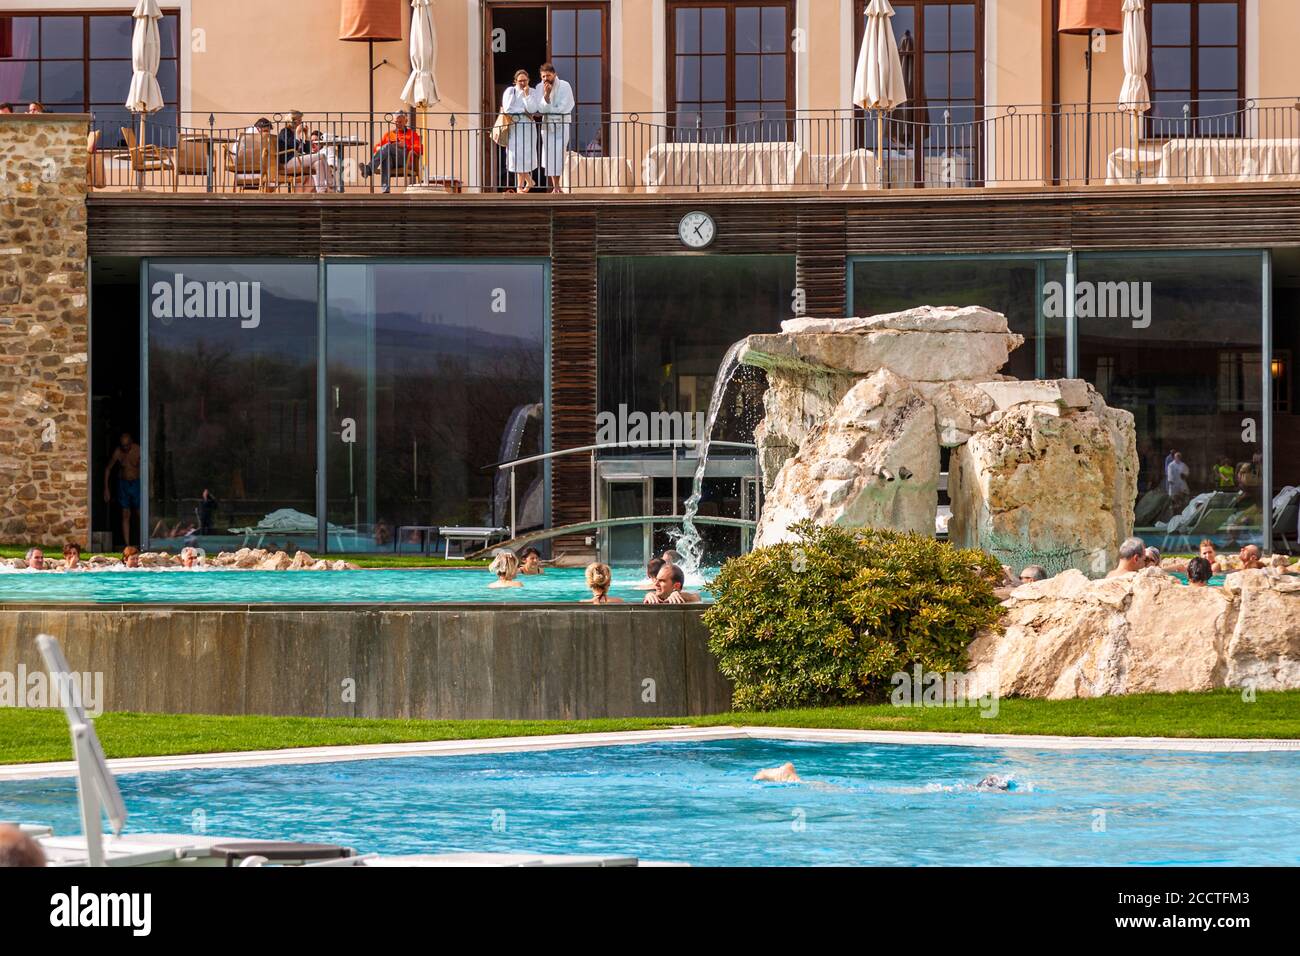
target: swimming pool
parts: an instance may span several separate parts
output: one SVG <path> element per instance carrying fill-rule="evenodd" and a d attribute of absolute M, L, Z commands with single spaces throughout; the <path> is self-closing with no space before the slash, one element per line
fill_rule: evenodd
<path fill-rule="evenodd" d="M 573 602 L 590 597 L 581 568 L 551 568 L 541 575 L 520 577 L 522 588 L 489 589 L 496 577 L 482 567 L 339 571 L 111 570 L 72 572 L 12 572 L 0 574 L 0 602 L 147 603 L 371 603 L 386 604 L 464 602 L 484 603 Z M 646 593 L 632 587 L 645 576 L 638 568 L 616 568 L 611 595 L 639 603 Z"/>
<path fill-rule="evenodd" d="M 1182 753 L 1151 751 L 1070 751 L 853 743 L 812 743 L 746 738 L 575 749 L 133 774 L 118 777 L 130 815 L 128 832 L 193 832 L 198 822 L 208 834 L 339 842 L 365 852 L 424 853 L 460 850 L 619 854 L 702 865 L 1295 865 L 1300 862 L 1300 794 L 1294 786 L 1300 753 Z M 0 781 L 0 818 L 47 824 L 66 834 L 80 831 L 72 779 Z M 754 783 L 754 771 L 793 760 L 806 785 Z M 980 791 L 972 785 L 990 772 L 1013 777 L 1012 791 Z"/>

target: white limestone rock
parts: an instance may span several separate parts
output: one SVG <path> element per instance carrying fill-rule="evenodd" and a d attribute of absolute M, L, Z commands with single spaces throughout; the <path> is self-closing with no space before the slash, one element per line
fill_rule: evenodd
<path fill-rule="evenodd" d="M 1060 417 L 1056 406 L 1018 405 L 1007 411 L 993 427 L 975 435 L 952 454 L 949 472 L 949 491 L 953 514 L 948 537 L 956 546 L 981 548 L 1008 565 L 1040 564 L 1053 573 L 1070 568 L 1099 574 L 1115 563 L 1119 544 L 1132 528 L 1132 509 L 1136 494 L 1135 455 L 1124 457 L 1136 445 L 1132 415 L 1109 409 L 1101 415 L 1091 409 Z"/>
<path fill-rule="evenodd" d="M 1190 587 L 1154 568 L 1093 582 L 1077 571 L 1068 571 L 1050 580 L 1017 588 L 1006 602 L 1002 632 L 982 632 L 967 650 L 972 686 L 997 688 L 999 694 L 1056 699 L 1133 693 L 1199 691 L 1230 687 L 1276 690 L 1300 688 L 1300 579 L 1259 571 L 1231 575 L 1226 587 Z"/>
<path fill-rule="evenodd" d="M 885 369 L 850 388 L 830 419 L 813 429 L 796 456 L 783 466 L 767 496 L 756 538 L 756 547 L 793 539 L 788 528 L 797 521 L 810 519 L 821 525 L 865 526 L 933 533 L 939 471 L 939 450 L 934 438 L 934 410 L 909 385 Z"/>

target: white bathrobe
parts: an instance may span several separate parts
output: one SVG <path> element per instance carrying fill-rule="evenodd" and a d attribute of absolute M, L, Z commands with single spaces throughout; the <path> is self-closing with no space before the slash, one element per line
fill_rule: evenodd
<path fill-rule="evenodd" d="M 557 77 L 552 91 L 550 103 L 545 102 L 543 89 L 536 90 L 539 111 L 543 116 L 543 165 L 548 176 L 558 177 L 562 175 L 564 166 L 564 155 L 568 145 L 572 123 L 572 115 L 575 109 L 575 99 L 570 83 Z"/>
<path fill-rule="evenodd" d="M 536 131 L 530 116 L 539 112 L 541 93 L 534 87 L 526 97 L 513 85 L 505 90 L 502 103 L 502 111 L 513 116 L 515 121 L 511 129 L 506 153 L 508 170 L 512 173 L 528 173 L 538 167 Z"/>

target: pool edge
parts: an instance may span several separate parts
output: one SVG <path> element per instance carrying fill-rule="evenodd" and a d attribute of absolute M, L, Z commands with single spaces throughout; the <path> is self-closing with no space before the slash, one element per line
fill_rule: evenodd
<path fill-rule="evenodd" d="M 1278 739 L 1122 737 L 1067 737 L 1063 736 L 900 731 L 867 731 L 795 728 L 724 726 L 654 730 L 323 747 L 110 759 L 108 763 L 115 774 L 340 762 L 411 757 L 450 756 L 571 749 L 653 743 L 751 739 L 823 743 L 873 743 L 906 745 L 1075 751 L 1102 750 L 1214 753 L 1300 752 L 1300 739 Z M 72 777 L 77 774 L 74 761 L 0 766 L 0 781 Z"/>

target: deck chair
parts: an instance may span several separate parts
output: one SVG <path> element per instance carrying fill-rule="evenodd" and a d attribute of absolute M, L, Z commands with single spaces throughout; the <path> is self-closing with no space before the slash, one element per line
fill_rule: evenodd
<path fill-rule="evenodd" d="M 226 169 L 233 177 L 233 185 L 238 190 L 258 190 L 264 192 L 275 192 L 278 185 L 278 167 L 273 138 L 269 132 L 245 132 L 231 147 L 227 155 Z"/>
<path fill-rule="evenodd" d="M 1230 518 L 1240 510 L 1241 494 L 1237 492 L 1215 492 L 1208 497 L 1190 523 L 1166 535 L 1161 548 L 1161 552 L 1169 552 L 1172 541 L 1180 550 L 1199 542 L 1199 539 L 1211 536 L 1220 531 Z"/>
<path fill-rule="evenodd" d="M 1282 508 L 1275 514 L 1272 531 L 1274 546 L 1279 542 L 1288 555 L 1294 554 L 1297 543 L 1297 523 L 1300 518 L 1300 495 L 1293 495 Z"/>
<path fill-rule="evenodd" d="M 170 172 L 173 192 L 177 191 L 178 185 L 176 158 L 176 151 L 153 144 L 139 145 L 134 130 L 129 127 L 119 127 L 128 151 L 132 171 L 142 175 L 151 172 Z"/>

